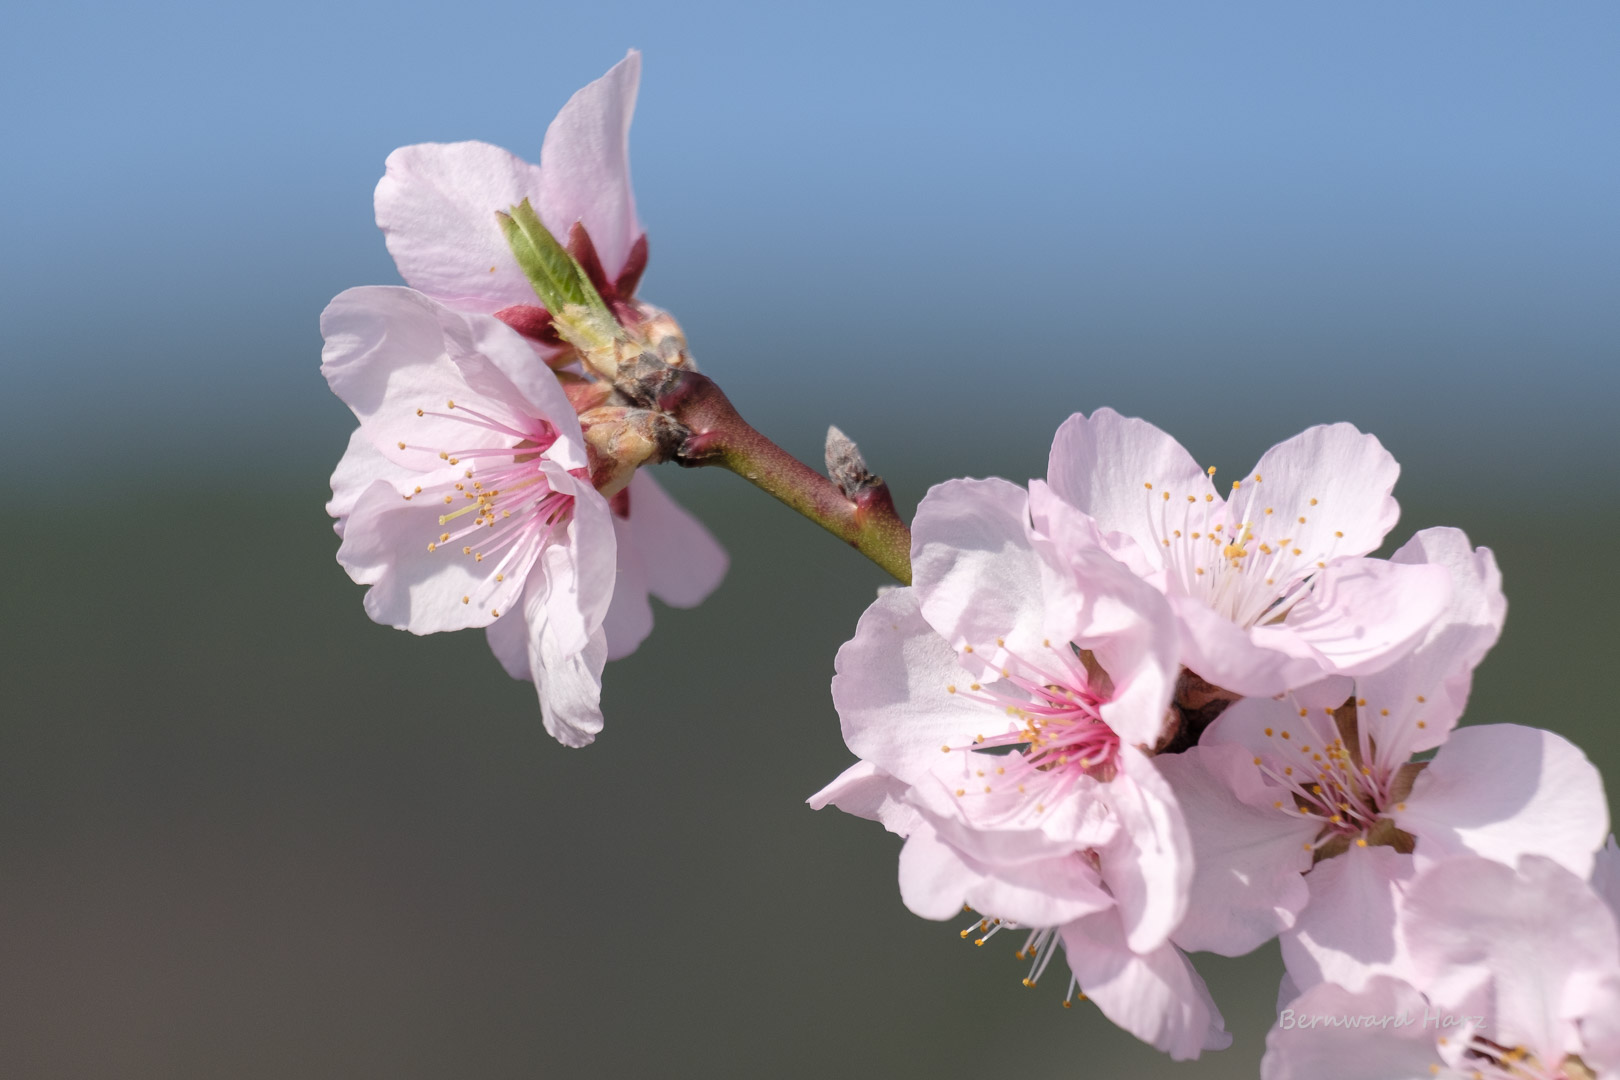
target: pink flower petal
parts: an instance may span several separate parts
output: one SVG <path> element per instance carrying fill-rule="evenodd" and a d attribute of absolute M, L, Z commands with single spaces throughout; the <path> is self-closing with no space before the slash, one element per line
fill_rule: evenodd
<path fill-rule="evenodd" d="M 1119 774 L 1106 787 L 1106 799 L 1122 824 L 1118 837 L 1100 850 L 1100 873 L 1116 897 L 1128 947 L 1138 953 L 1148 953 L 1160 947 L 1169 939 L 1188 910 L 1190 884 L 1194 870 L 1193 855 L 1186 823 L 1171 787 L 1155 768 L 1154 762 L 1132 746 L 1121 746 Z"/>
<path fill-rule="evenodd" d="M 1260 522 L 1267 514 L 1285 521 L 1294 545 L 1306 552 L 1311 562 L 1361 555 L 1376 549 L 1399 518 L 1399 507 L 1391 493 L 1400 472 L 1398 464 L 1377 439 L 1346 423 L 1316 426 L 1269 449 L 1249 475 L 1239 478 L 1240 484 L 1228 501 L 1234 520 Z"/>
<path fill-rule="evenodd" d="M 1295 984 L 1306 991 L 1321 982 L 1335 983 L 1359 992 L 1373 976 L 1382 974 L 1409 979 L 1413 976 L 1409 954 L 1397 931 L 1398 903 L 1414 872 L 1412 857 L 1385 846 L 1351 846 L 1346 852 L 1317 864 L 1305 878 L 1310 896 L 1293 929 L 1281 935 L 1282 955 Z"/>
<path fill-rule="evenodd" d="M 1233 1041 L 1203 981 L 1182 952 L 1168 943 L 1143 954 L 1132 950 L 1126 942 L 1125 930 L 1116 911 L 1106 911 L 1063 925 L 1062 932 L 1067 960 L 1083 991 L 1113 1023 L 1178 1060 L 1196 1059 L 1203 1050 L 1225 1049 Z"/>
<path fill-rule="evenodd" d="M 1450 599 L 1446 610 L 1434 621 L 1415 650 L 1392 666 L 1357 680 L 1357 693 L 1370 703 L 1359 715 L 1371 738 L 1380 745 L 1389 761 L 1441 745 L 1463 711 L 1470 691 L 1473 670 L 1499 638 L 1506 612 L 1500 574 L 1490 549 L 1474 549 L 1460 529 L 1436 528 L 1420 531 L 1390 559 L 1393 564 L 1444 566 L 1451 575 Z"/>
<path fill-rule="evenodd" d="M 448 144 L 420 144 L 395 150 L 387 159 L 385 173 L 375 192 L 376 219 L 400 273 L 408 285 L 457 308 L 489 314 L 513 304 L 537 304 L 534 290 L 512 256 L 495 215 L 541 192 L 542 171 L 501 148 L 477 141 Z"/>
<path fill-rule="evenodd" d="M 902 899 L 912 912 L 924 918 L 945 919 L 957 915 L 965 905 L 981 912 L 1029 926 L 1050 926 L 1112 907 L 1113 899 L 1101 888 L 1092 869 L 1080 856 L 1045 860 L 990 870 L 940 839 L 928 825 L 922 824 L 908 838 L 900 855 L 899 877 Z"/>
<path fill-rule="evenodd" d="M 546 227 L 565 244 L 571 224 L 582 221 L 589 233 L 609 281 L 617 279 L 642 231 L 636 216 L 629 171 L 629 132 L 637 95 L 641 64 L 640 53 L 633 49 L 608 72 L 573 95 L 549 126 L 542 149 L 537 208 Z"/>
<path fill-rule="evenodd" d="M 1153 535 L 1160 497 L 1166 493 L 1179 500 L 1191 495 L 1200 500 L 1215 493 L 1209 478 L 1177 441 L 1145 420 L 1124 417 L 1110 408 L 1097 409 L 1090 418 L 1078 412 L 1063 423 L 1055 435 L 1050 454 L 1046 482 L 1058 496 L 1096 521 L 1111 549 L 1136 546 L 1152 567 L 1163 567 L 1163 557 L 1149 539 Z"/>
<path fill-rule="evenodd" d="M 1511 866 L 1527 853 L 1549 857 L 1585 880 L 1609 830 L 1607 802 L 1600 774 L 1579 749 L 1555 733 L 1517 725 L 1506 724 L 1458 728 L 1416 780 L 1411 793 L 1393 814 L 1397 825 L 1417 837 L 1416 857 L 1425 865 L 1452 855 L 1476 854 Z"/>
<path fill-rule="evenodd" d="M 628 487 L 630 511 L 623 539 L 633 545 L 644 569 L 648 590 L 662 602 L 678 608 L 695 607 L 708 597 L 723 579 L 729 564 L 728 556 L 704 525 L 670 497 L 645 469 L 636 471 Z"/>
<path fill-rule="evenodd" d="M 1267 1052 L 1261 1066 L 1261 1080 L 1430 1080 L 1447 1067 L 1436 1046 L 1436 1027 L 1422 1023 L 1431 1010 L 1423 996 L 1405 981 L 1381 975 L 1370 980 L 1359 992 L 1331 984 L 1318 985 L 1287 1004 L 1267 1038 Z M 1351 1018 L 1366 1018 L 1374 1023 L 1350 1025 Z M 1378 1023 L 1384 1018 L 1400 1018 Z"/>
<path fill-rule="evenodd" d="M 831 690 L 847 746 L 860 757 L 908 784 L 926 776 L 942 756 L 941 746 L 965 746 L 997 719 L 985 706 L 949 689 L 954 686 L 965 690 L 974 678 L 957 664 L 956 655 L 921 616 L 913 589 L 895 589 L 881 596 L 862 615 L 854 637 L 838 650 Z"/>
<path fill-rule="evenodd" d="M 920 826 L 922 819 L 915 808 L 904 802 L 907 786 L 863 760 L 853 765 L 832 782 L 807 800 L 809 807 L 818 810 L 830 805 L 855 816 L 882 823 L 887 830 L 903 837 L 908 836 Z"/>
<path fill-rule="evenodd" d="M 1161 755 L 1153 761 L 1171 785 L 1188 825 L 1195 871 L 1187 891 L 1194 899 L 1172 939 L 1184 949 L 1238 957 L 1290 928 L 1309 897 L 1303 874 L 1312 866 L 1311 842 L 1320 825 L 1289 812 L 1295 803 L 1287 790 L 1266 780 L 1244 746 L 1197 745 L 1182 754 Z"/>
<path fill-rule="evenodd" d="M 1544 1059 L 1558 1060 L 1574 1040 L 1577 1019 L 1600 1005 L 1598 981 L 1620 973 L 1620 933 L 1611 912 L 1581 879 L 1549 859 L 1527 855 L 1516 868 L 1488 860 L 1465 856 L 1438 864 L 1418 877 L 1408 889 L 1403 908 L 1404 928 L 1416 973 L 1414 980 L 1438 1006 L 1456 1012 L 1487 1012 L 1489 1038 L 1505 1046 L 1525 1046 Z"/>

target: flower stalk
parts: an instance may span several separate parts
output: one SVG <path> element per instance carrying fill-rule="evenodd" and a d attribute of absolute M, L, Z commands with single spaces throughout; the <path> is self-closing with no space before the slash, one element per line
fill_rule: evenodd
<path fill-rule="evenodd" d="M 714 381 L 696 371 L 668 368 L 656 395 L 657 408 L 680 423 L 688 433 L 672 453 L 672 459 L 687 467 L 719 466 L 734 472 L 857 549 L 902 583 L 911 584 L 910 530 L 896 510 L 887 484 L 861 467 L 861 481 L 841 486 L 804 464 L 747 423 Z"/>

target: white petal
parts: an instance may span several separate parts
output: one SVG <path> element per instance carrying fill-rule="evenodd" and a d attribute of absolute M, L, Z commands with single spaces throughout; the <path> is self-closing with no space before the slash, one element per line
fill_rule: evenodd
<path fill-rule="evenodd" d="M 335 518 L 334 529 L 340 538 L 343 534 L 346 519 L 365 490 L 379 480 L 386 482 L 402 497 L 412 493 L 413 487 L 421 484 L 421 473 L 392 462 L 377 449 L 362 427 L 351 433 L 347 447 L 331 478 L 330 485 L 334 496 L 326 505 L 327 514 Z"/>
<path fill-rule="evenodd" d="M 648 587 L 654 596 L 673 607 L 686 608 L 698 606 L 719 584 L 728 569 L 728 555 L 698 519 L 676 503 L 644 469 L 636 471 L 628 487 L 629 497 L 628 537 L 623 530 L 620 537 L 635 546 L 645 570 Z"/>
<path fill-rule="evenodd" d="M 1601 776 L 1578 748 L 1552 732 L 1506 724 L 1458 728 L 1418 777 L 1409 796 L 1393 815 L 1398 826 L 1419 838 L 1415 854 L 1424 865 L 1456 854 L 1476 854 L 1511 866 L 1526 853 L 1550 857 L 1583 879 L 1591 873 L 1595 855 L 1609 831 L 1608 811 Z"/>
<path fill-rule="evenodd" d="M 1118 838 L 1099 852 L 1102 877 L 1118 900 L 1120 919 L 1130 948 L 1142 954 L 1163 946 L 1180 923 L 1189 905 L 1188 891 L 1194 870 L 1191 843 L 1183 814 L 1170 787 L 1150 759 L 1131 746 L 1120 747 L 1119 774 L 1106 786 L 1107 800 L 1122 824 Z"/>
<path fill-rule="evenodd" d="M 477 562 L 449 545 L 430 552 L 427 545 L 440 537 L 439 513 L 443 505 L 403 500 L 391 484 L 378 480 L 358 499 L 348 519 L 337 559 L 355 582 L 373 585 L 364 598 L 366 612 L 377 622 L 423 634 L 487 625 L 494 620 L 493 611 L 512 604 L 522 591 L 527 565 L 509 568 L 504 582 L 496 582 L 491 564 Z"/>
<path fill-rule="evenodd" d="M 913 589 L 924 617 L 956 651 L 972 646 L 978 654 L 964 654 L 963 664 L 974 670 L 988 670 L 1001 661 L 991 652 L 1002 638 L 1007 648 L 1025 656 L 1041 655 L 1044 609 L 1041 562 L 1029 538 L 1026 491 L 1003 480 L 954 480 L 931 488 L 920 504 L 914 519 L 912 551 Z"/>
<path fill-rule="evenodd" d="M 907 840 L 900 857 L 899 877 L 902 899 L 910 910 L 922 917 L 936 919 L 952 918 L 966 905 L 985 914 L 1033 926 L 1049 926 L 1113 907 L 1112 898 L 1102 889 L 1089 865 L 1078 856 L 990 869 L 941 840 L 927 824 L 920 824 Z"/>
<path fill-rule="evenodd" d="M 1500 574 L 1490 549 L 1473 549 L 1460 529 L 1435 528 L 1420 531 L 1390 559 L 1393 564 L 1431 564 L 1445 567 L 1451 576 L 1450 602 L 1413 651 L 1387 669 L 1358 679 L 1357 693 L 1370 703 L 1361 713 L 1361 722 L 1392 761 L 1443 743 L 1463 711 L 1470 691 L 1473 671 L 1499 637 L 1506 612 Z"/>
<path fill-rule="evenodd" d="M 1055 436 L 1050 453 L 1046 482 L 1057 495 L 1096 521 L 1103 533 L 1112 539 L 1111 546 L 1125 547 L 1129 537 L 1152 566 L 1164 565 L 1153 528 L 1165 493 L 1177 501 L 1191 495 L 1200 500 L 1215 492 L 1209 478 L 1177 441 L 1145 420 L 1125 417 L 1104 407 L 1088 418 L 1077 412 L 1062 424 Z"/>
<path fill-rule="evenodd" d="M 1169 943 L 1146 953 L 1136 953 L 1127 945 L 1123 926 L 1116 911 L 1107 911 L 1064 925 L 1062 932 L 1068 962 L 1084 993 L 1117 1025 L 1179 1061 L 1197 1058 L 1203 1050 L 1229 1047 L 1232 1039 L 1200 976 L 1183 953 Z"/>
<path fill-rule="evenodd" d="M 1193 901 L 1172 938 L 1184 949 L 1238 956 L 1248 952 L 1290 927 L 1309 897 L 1302 874 L 1312 867 L 1310 843 L 1320 826 L 1289 812 L 1295 804 L 1286 789 L 1266 781 L 1245 747 L 1198 745 L 1181 754 L 1160 755 L 1153 761 L 1172 786 L 1190 834 L 1195 872 L 1188 890 Z"/>
<path fill-rule="evenodd" d="M 1402 917 L 1419 984 L 1439 1007 L 1462 1013 L 1489 1009 L 1489 1037 L 1507 1046 L 1524 1045 L 1543 1058 L 1562 1055 L 1572 1036 L 1570 989 L 1590 988 L 1592 978 L 1620 974 L 1620 934 L 1607 907 L 1580 878 L 1548 859 L 1527 855 L 1516 869 L 1488 860 L 1465 856 L 1440 863 L 1416 878 L 1407 891 Z"/>
<path fill-rule="evenodd" d="M 548 128 L 541 151 L 540 199 L 536 207 L 548 229 L 566 245 L 570 227 L 576 220 L 585 224 L 609 281 L 616 279 L 642 229 L 637 221 L 629 171 L 629 131 L 636 101 L 641 65 L 639 52 L 631 49 L 623 59 L 600 78 L 573 94 Z"/>
<path fill-rule="evenodd" d="M 535 293 L 511 253 L 495 216 L 526 199 L 540 196 L 542 171 L 502 149 L 479 141 L 448 144 L 420 144 L 395 150 L 387 159 L 386 171 L 375 192 L 376 219 L 402 277 L 410 286 L 460 308 L 487 313 L 515 304 L 539 304 Z M 559 238 L 567 243 L 566 228 Z"/>
<path fill-rule="evenodd" d="M 1364 847 L 1352 845 L 1345 853 L 1323 860 L 1305 877 L 1310 896 L 1293 929 L 1281 935 L 1282 955 L 1295 984 L 1307 991 L 1322 981 L 1336 983 L 1354 991 L 1362 989 L 1372 977 L 1379 974 L 1412 979 L 1411 959 L 1397 930 L 1398 903 L 1413 872 L 1412 858 L 1386 846 Z"/>
<path fill-rule="evenodd" d="M 1256 644 L 1295 656 L 1314 655 L 1324 674 L 1363 675 L 1384 669 L 1412 650 L 1446 608 L 1450 593 L 1450 574 L 1441 566 L 1391 563 L 1375 559 L 1352 558 L 1332 563 L 1317 576 L 1308 595 L 1292 608 L 1282 625 L 1259 625 L 1250 632 Z"/>
<path fill-rule="evenodd" d="M 640 552 L 634 544 L 626 521 L 614 514 L 612 521 L 616 542 L 617 569 L 611 602 L 603 621 L 610 661 L 620 659 L 633 653 L 651 632 L 654 624 L 654 617 L 648 598 L 646 575 Z"/>
<path fill-rule="evenodd" d="M 830 805 L 852 815 L 881 822 L 888 831 L 904 837 L 917 829 L 921 820 L 916 809 L 903 802 L 907 786 L 867 762 L 856 762 L 832 782 L 807 800 L 809 807 L 818 810 Z"/>
<path fill-rule="evenodd" d="M 1446 1069 L 1436 1046 L 1436 1028 L 1422 1023 L 1431 1010 L 1422 995 L 1402 980 L 1376 976 L 1358 993 L 1333 984 L 1318 985 L 1279 1009 L 1279 1021 L 1267 1036 L 1267 1052 L 1261 1066 L 1261 1080 L 1429 1080 Z M 1351 1018 L 1372 1020 L 1369 1026 L 1346 1023 Z"/>
<path fill-rule="evenodd" d="M 1364 554 L 1377 548 L 1399 517 L 1399 506 L 1391 494 L 1400 470 L 1396 461 L 1373 435 L 1364 434 L 1348 423 L 1316 426 L 1270 449 L 1232 495 L 1229 504 L 1235 521 L 1261 521 L 1269 507 L 1274 517 L 1288 522 L 1289 535 L 1311 562 Z"/>
<path fill-rule="evenodd" d="M 1004 729 L 1007 720 L 985 705 L 968 700 L 965 693 L 950 693 L 949 686 L 966 690 L 973 678 L 956 663 L 956 655 L 918 612 L 914 590 L 902 587 L 881 595 L 861 616 L 854 638 L 839 649 L 831 691 L 847 746 L 860 757 L 909 784 L 927 775 L 942 756 L 941 746 L 967 746 L 977 734 Z"/>

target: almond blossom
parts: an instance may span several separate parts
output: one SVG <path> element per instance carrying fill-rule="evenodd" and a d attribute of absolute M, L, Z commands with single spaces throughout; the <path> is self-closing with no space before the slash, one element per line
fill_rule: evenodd
<path fill-rule="evenodd" d="M 527 200 L 553 235 L 564 238 L 598 292 L 621 322 L 674 326 L 664 314 L 634 298 L 647 262 L 647 239 L 637 217 L 630 179 L 628 138 L 640 77 L 640 53 L 632 50 L 608 72 L 573 95 L 547 129 L 537 167 L 491 144 L 473 141 L 406 146 L 391 153 L 375 195 L 376 219 L 404 282 L 456 311 L 493 315 L 522 333 L 537 357 L 567 367 L 573 358 L 509 247 L 496 216 Z M 607 622 L 609 659 L 632 653 L 653 627 L 648 593 L 675 607 L 695 607 L 717 587 L 729 564 L 724 550 L 696 519 L 676 505 L 650 476 L 637 469 L 626 493 L 620 476 L 605 490 L 614 500 L 619 577 Z M 583 409 L 606 402 L 611 387 L 598 385 L 599 393 L 577 393 L 576 405 Z M 575 366 L 561 376 L 582 391 L 591 376 Z M 497 640 L 502 632 L 492 632 L 492 643 L 503 656 L 518 657 Z M 526 678 L 522 663 L 507 663 L 508 671 Z"/>
<path fill-rule="evenodd" d="M 566 745 L 583 746 L 601 729 L 600 679 L 609 648 L 604 624 L 615 590 L 616 543 L 611 510 L 589 481 L 580 426 L 557 380 L 516 332 L 492 317 L 453 310 L 416 291 L 394 287 L 363 287 L 341 293 L 322 314 L 322 374 L 361 422 L 333 477 L 332 512 L 342 541 L 337 558 L 355 581 L 369 585 L 364 606 L 374 620 L 419 634 L 488 626 L 490 643 L 508 672 L 534 679 L 546 729 Z"/>
<path fill-rule="evenodd" d="M 1004 928 L 1025 927 L 1033 987 L 1062 946 L 1071 969 L 1070 994 L 1079 989 L 1115 1022 L 1180 1059 L 1230 1042 L 1202 982 L 1169 938 L 1185 912 L 1192 868 L 1181 810 L 1150 755 L 1162 735 L 1176 670 L 1174 621 L 1162 597 L 1122 564 L 1082 537 L 1074 510 L 1000 480 L 949 482 L 929 491 L 914 520 L 913 586 L 884 593 L 863 615 L 854 638 L 839 651 L 832 691 L 847 744 L 862 760 L 810 801 L 881 821 L 906 839 L 900 858 L 900 895 L 923 918 L 947 919 L 967 905 L 987 914 L 978 941 Z"/>
<path fill-rule="evenodd" d="M 1353 680 L 1334 677 L 1276 698 L 1249 698 L 1232 705 L 1188 752 L 1159 760 L 1188 813 L 1198 870 L 1191 888 L 1198 900 L 1175 938 L 1183 947 L 1235 954 L 1248 951 L 1279 931 L 1290 976 L 1301 990 L 1326 980 L 1358 992 L 1374 974 L 1410 975 L 1412 966 L 1396 924 L 1400 899 L 1414 875 L 1437 860 L 1460 854 L 1475 854 L 1511 865 L 1524 854 L 1547 856 L 1585 878 L 1609 824 L 1600 776 L 1580 751 L 1556 734 L 1506 723 L 1453 730 L 1468 698 L 1472 672 L 1499 635 L 1506 608 L 1494 559 L 1455 529 L 1424 529 L 1391 558 L 1392 565 L 1442 568 L 1451 578 L 1449 607 L 1407 657 L 1383 671 Z M 1439 747 L 1430 763 L 1413 763 L 1412 755 Z M 1236 797 L 1221 800 L 1222 786 Z"/>
<path fill-rule="evenodd" d="M 1147 422 L 1102 408 L 1089 417 L 1077 413 L 1061 426 L 1052 445 L 1047 480 L 1053 492 L 1091 518 L 1097 541 L 1167 595 L 1182 632 L 1181 663 L 1207 682 L 1234 695 L 1271 695 L 1295 688 L 1329 674 L 1360 675 L 1380 670 L 1412 647 L 1446 602 L 1446 578 L 1437 568 L 1367 558 L 1395 524 L 1399 509 L 1391 494 L 1400 467 L 1375 438 L 1343 423 L 1315 427 L 1270 449 L 1222 498 L 1212 479 L 1172 437 Z"/>
<path fill-rule="evenodd" d="M 1581 879 L 1552 860 L 1528 855 L 1514 867 L 1470 855 L 1438 862 L 1415 879 L 1402 903 L 1402 923 L 1413 963 L 1409 981 L 1378 974 L 1357 990 L 1323 982 L 1287 1003 L 1268 1040 L 1261 1076 L 1266 1080 L 1418 1080 L 1436 1076 L 1470 1080 L 1592 1080 L 1620 1075 L 1620 930 L 1609 908 Z"/>

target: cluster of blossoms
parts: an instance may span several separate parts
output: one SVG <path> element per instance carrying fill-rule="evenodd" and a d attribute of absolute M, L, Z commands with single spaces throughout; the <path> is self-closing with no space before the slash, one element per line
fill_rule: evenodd
<path fill-rule="evenodd" d="M 323 373 L 360 422 L 331 481 L 341 564 L 362 584 L 372 618 L 419 634 L 481 626 L 504 669 L 536 684 L 545 728 L 566 745 L 585 745 L 600 731 L 603 663 L 634 651 L 653 626 L 649 594 L 677 607 L 700 603 L 724 576 L 726 554 L 641 468 L 662 461 L 730 467 L 863 551 L 905 583 L 879 595 L 837 657 L 832 697 L 856 763 L 810 801 L 878 821 L 902 838 L 898 884 L 909 909 L 934 920 L 974 913 L 962 935 L 980 944 L 1012 931 L 1032 988 L 1067 968 L 1066 1005 L 1087 998 L 1110 1020 L 1180 1060 L 1232 1041 L 1189 954 L 1241 955 L 1279 937 L 1286 969 L 1264 1069 L 1266 1077 L 1521 1077 L 1548 1080 L 1620 1075 L 1620 870 L 1598 771 L 1561 736 L 1517 724 L 1458 728 L 1476 667 L 1499 637 L 1506 609 L 1494 557 L 1455 529 L 1421 530 L 1387 559 L 1373 557 L 1397 522 L 1396 463 L 1376 439 L 1344 423 L 1313 428 L 1275 447 L 1224 492 L 1170 435 L 1106 409 L 1070 418 L 1055 435 L 1045 481 L 954 480 L 929 491 L 908 530 L 851 442 L 832 432 L 826 478 L 791 459 L 746 425 L 694 365 L 675 321 L 635 296 L 648 251 L 628 182 L 628 132 L 640 68 L 635 53 L 572 98 L 548 130 L 537 167 L 484 143 L 410 146 L 391 155 L 376 194 L 377 218 L 406 286 L 349 289 L 323 313 Z"/>
<path fill-rule="evenodd" d="M 1054 441 L 1045 482 L 951 481 L 929 491 L 914 519 L 913 585 L 880 596 L 838 656 L 832 691 L 848 746 L 861 760 L 810 801 L 876 820 L 905 839 L 898 872 L 903 901 L 924 918 L 977 912 L 963 936 L 982 942 L 1004 929 L 1019 931 L 1033 987 L 1062 953 L 1070 972 L 1065 1004 L 1079 992 L 1117 1024 L 1181 1060 L 1231 1041 L 1188 953 L 1242 954 L 1281 936 L 1286 1015 L 1329 1019 L 1274 1032 L 1265 1070 L 1274 1077 L 1408 1077 L 1393 1062 L 1436 1063 L 1463 1076 L 1582 1077 L 1618 1068 L 1615 919 L 1588 884 L 1609 825 L 1598 771 L 1561 736 L 1516 724 L 1457 728 L 1477 665 L 1499 636 L 1506 608 L 1493 555 L 1453 529 L 1422 530 L 1386 560 L 1369 557 L 1395 523 L 1395 462 L 1375 439 L 1343 424 L 1314 428 L 1273 448 L 1223 497 L 1180 445 L 1152 425 L 1102 410 L 1066 421 Z M 1351 1017 L 1411 1012 L 1417 998 L 1474 1026 L 1346 1027 Z M 1388 1038 L 1392 1048 L 1366 1057 L 1347 1046 Z"/>

